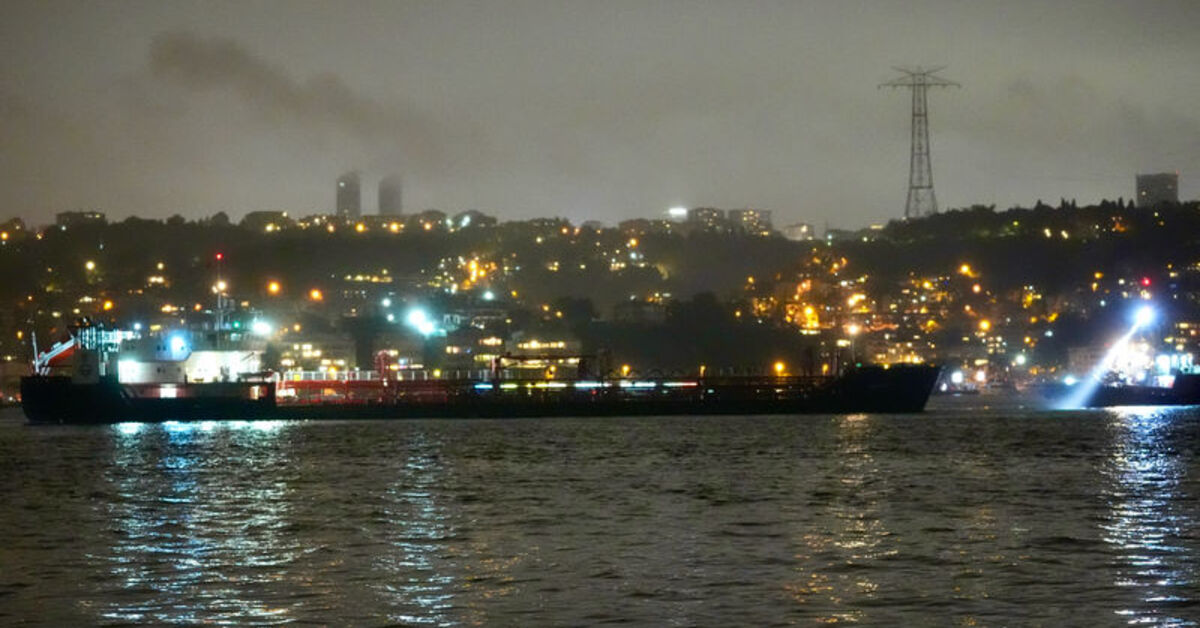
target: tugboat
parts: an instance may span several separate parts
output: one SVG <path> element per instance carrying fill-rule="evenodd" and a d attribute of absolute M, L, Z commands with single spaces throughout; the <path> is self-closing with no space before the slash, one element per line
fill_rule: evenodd
<path fill-rule="evenodd" d="M 631 378 L 513 379 L 502 369 L 474 371 L 445 378 L 438 372 L 344 371 L 336 373 L 263 372 L 259 351 L 216 346 L 202 334 L 178 332 L 148 336 L 87 326 L 75 329 L 71 338 L 36 356 L 33 375 L 22 379 L 22 404 L 31 423 L 94 423 L 184 421 L 232 419 L 355 419 L 750 414 L 853 413 L 905 413 L 922 411 L 941 370 L 931 365 L 866 366 L 850 369 L 835 377 L 796 377 L 788 376 L 651 379 Z"/>
<path fill-rule="evenodd" d="M 1132 325 L 1124 335 L 1116 339 L 1088 375 L 1061 387 L 1059 405 L 1064 408 L 1161 405 L 1200 405 L 1200 371 L 1193 362 L 1193 356 L 1189 353 L 1162 354 L 1152 357 L 1151 344 L 1134 342 L 1137 335 L 1154 322 L 1157 314 L 1151 306 L 1145 305 L 1136 311 Z"/>
<path fill-rule="evenodd" d="M 1200 372 L 1181 372 L 1174 375 L 1169 386 L 1134 385 L 1119 383 L 1110 383 L 1098 386 L 1086 399 L 1083 405 L 1089 407 L 1135 406 L 1154 405 L 1175 406 L 1184 405 L 1200 405 Z"/>

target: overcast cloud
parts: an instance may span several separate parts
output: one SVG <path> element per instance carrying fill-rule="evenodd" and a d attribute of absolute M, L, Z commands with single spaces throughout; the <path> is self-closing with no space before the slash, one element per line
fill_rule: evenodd
<path fill-rule="evenodd" d="M 365 209 L 372 212 L 377 179 L 394 172 L 405 178 L 405 208 L 480 209 L 508 219 L 552 215 L 608 221 L 659 214 L 672 205 L 769 208 L 779 223 L 802 221 L 852 227 L 902 215 L 908 164 L 909 94 L 877 88 L 895 65 L 948 65 L 943 74 L 964 86 L 930 93 L 935 184 L 943 208 L 982 203 L 1005 207 L 1064 197 L 1086 202 L 1131 195 L 1135 173 L 1179 170 L 1183 198 L 1200 196 L 1200 2 L 725 2 L 599 2 L 6 2 L 0 30 L 0 213 L 46 223 L 56 211 L 94 207 L 117 217 L 286 209 L 301 214 L 331 210 L 335 176 L 351 168 L 363 171 Z"/>

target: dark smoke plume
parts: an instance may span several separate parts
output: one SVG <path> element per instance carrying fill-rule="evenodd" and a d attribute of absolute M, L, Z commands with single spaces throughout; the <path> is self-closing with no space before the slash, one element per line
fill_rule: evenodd
<path fill-rule="evenodd" d="M 363 156 L 366 161 L 402 157 L 404 162 L 439 162 L 442 152 L 435 123 L 419 111 L 394 103 L 379 103 L 355 93 L 342 79 L 333 75 L 320 75 L 301 81 L 273 65 L 255 56 L 234 40 L 220 38 L 203 38 L 190 33 L 177 31 L 161 34 L 152 43 L 149 56 L 151 73 L 156 77 L 196 91 L 221 91 L 231 94 L 273 123 L 291 121 L 304 125 L 319 125 L 333 128 L 362 143 L 370 154 Z"/>

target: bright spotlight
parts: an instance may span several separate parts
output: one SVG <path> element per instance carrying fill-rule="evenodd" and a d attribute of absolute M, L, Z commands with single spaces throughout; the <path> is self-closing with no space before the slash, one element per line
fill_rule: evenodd
<path fill-rule="evenodd" d="M 391 307 L 392 305 L 392 301 L 389 297 L 385 297 L 381 302 L 382 307 L 387 308 Z"/>
<path fill-rule="evenodd" d="M 495 294 L 490 290 L 484 292 L 482 296 L 483 300 L 487 301 L 491 301 L 495 299 Z"/>
<path fill-rule="evenodd" d="M 272 326 L 265 321 L 259 320 L 254 320 L 251 325 L 251 330 L 253 334 L 260 336 L 269 336 L 272 332 Z"/>
<path fill-rule="evenodd" d="M 435 331 L 435 327 L 434 323 L 428 316 L 424 310 L 417 308 L 410 310 L 406 317 L 406 323 L 424 336 L 429 336 Z"/>
<path fill-rule="evenodd" d="M 1135 315 L 1135 327 L 1143 327 L 1153 322 L 1156 317 L 1156 313 L 1153 307 L 1149 305 L 1145 305 L 1138 309 Z"/>

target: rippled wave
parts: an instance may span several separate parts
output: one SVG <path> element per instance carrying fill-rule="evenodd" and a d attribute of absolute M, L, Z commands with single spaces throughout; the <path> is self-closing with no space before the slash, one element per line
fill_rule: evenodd
<path fill-rule="evenodd" d="M 28 427 L 12 414 L 0 417 L 0 622 L 51 625 L 129 624 L 550 625 L 777 625 L 817 622 L 860 622 L 881 625 L 1195 625 L 1200 612 L 1200 413 L 1193 409 L 1055 413 L 948 410 L 913 416 L 718 417 L 480 421 L 312 422 L 239 422 L 91 427 Z"/>

